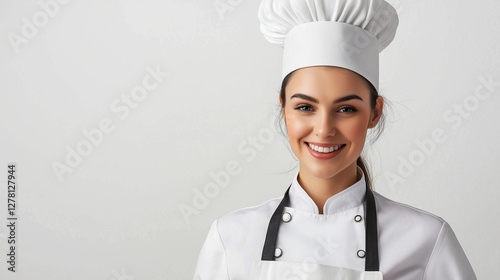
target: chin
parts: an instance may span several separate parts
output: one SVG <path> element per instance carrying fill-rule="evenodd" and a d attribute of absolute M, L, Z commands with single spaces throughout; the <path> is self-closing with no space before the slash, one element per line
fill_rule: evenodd
<path fill-rule="evenodd" d="M 319 178 L 326 179 L 334 176 L 338 174 L 341 170 L 338 168 L 323 166 L 317 166 L 310 169 L 308 168 L 311 175 L 312 175 Z"/>

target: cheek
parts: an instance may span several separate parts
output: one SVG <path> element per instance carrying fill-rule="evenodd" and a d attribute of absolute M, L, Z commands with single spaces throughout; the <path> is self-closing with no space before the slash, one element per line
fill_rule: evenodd
<path fill-rule="evenodd" d="M 367 116 L 361 116 L 359 117 L 350 119 L 350 120 L 343 123 L 342 128 L 342 134 L 353 142 L 360 142 L 364 144 L 365 139 L 367 130 Z"/>
<path fill-rule="evenodd" d="M 306 119 L 294 116 L 295 115 L 288 115 L 287 118 L 287 126 L 289 138 L 291 141 L 289 142 L 294 142 L 307 135 L 311 129 L 311 125 Z"/>

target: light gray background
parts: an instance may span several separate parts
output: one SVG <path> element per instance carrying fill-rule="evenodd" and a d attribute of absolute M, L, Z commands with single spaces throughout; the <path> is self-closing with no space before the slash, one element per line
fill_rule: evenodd
<path fill-rule="evenodd" d="M 266 41 L 260 32 L 257 12 L 260 1 L 227 0 L 115 1 L 67 1 L 43 21 L 44 7 L 37 1 L 8 1 L 0 3 L 0 133 L 0 229 L 0 279 L 192 279 L 198 255 L 211 223 L 220 216 L 243 207 L 252 206 L 282 195 L 296 171 L 297 163 L 285 139 L 277 132 L 273 123 L 277 112 L 282 50 Z M 496 279 L 499 274 L 499 191 L 498 187 L 499 143 L 498 107 L 500 102 L 499 2 L 494 0 L 470 1 L 392 0 L 401 18 L 395 41 L 381 54 L 381 93 L 393 106 L 386 107 L 387 127 L 378 141 L 365 147 L 377 191 L 390 198 L 434 213 L 450 223 L 480 279 Z M 18 244 L 16 273 L 7 272 L 7 165 L 10 161 L 17 163 Z M 107 119 L 114 128 L 68 173 L 59 180 L 53 168 L 54 161 L 66 165 L 67 147 L 73 149 L 87 141 L 82 131 L 97 129 L 100 122 Z M 192 206 L 197 193 L 215 180 L 209 174 L 222 172 L 230 162 L 238 162 L 239 172 L 187 221 L 180 213 L 179 206 Z M 431 138 L 434 129 L 441 129 L 447 137 L 401 182 L 391 185 L 385 176 L 390 172 L 401 175 L 398 168 L 403 160 L 422 153 L 416 142 Z M 121 95 L 130 96 L 148 75 L 147 67 L 170 73 L 126 116 L 111 109 L 113 104 L 123 106 Z M 34 15 L 40 27 L 15 48 L 8 36 L 21 36 L 25 18 L 32 23 Z M 453 111 L 455 106 L 466 103 L 472 109 L 462 116 Z M 218 3 L 226 3 L 231 9 L 221 14 L 213 6 Z M 476 90 L 490 95 L 482 100 L 473 97 Z M 482 84 L 481 79 L 497 83 L 488 90 Z M 443 114 L 455 117 L 451 123 Z M 257 139 L 255 147 L 249 141 Z"/>

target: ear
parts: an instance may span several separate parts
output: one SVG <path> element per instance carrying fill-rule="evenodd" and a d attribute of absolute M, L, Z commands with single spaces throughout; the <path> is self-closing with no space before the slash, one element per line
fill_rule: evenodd
<path fill-rule="evenodd" d="M 376 126 L 380 119 L 382 115 L 384 103 L 383 97 L 379 96 L 378 96 L 376 100 L 376 105 L 374 109 L 371 114 L 370 120 L 368 126 L 368 128 L 372 128 Z"/>

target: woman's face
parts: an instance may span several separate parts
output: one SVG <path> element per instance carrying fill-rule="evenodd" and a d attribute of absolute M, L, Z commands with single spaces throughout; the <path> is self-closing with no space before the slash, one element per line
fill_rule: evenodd
<path fill-rule="evenodd" d="M 384 100 L 380 97 L 377 98 L 377 106 L 373 111 L 370 107 L 370 90 L 364 79 L 356 73 L 343 68 L 327 66 L 316 66 L 298 69 L 292 75 L 286 87 L 286 103 L 282 113 L 287 127 L 289 140 L 292 150 L 300 162 L 301 172 L 307 172 L 314 176 L 321 178 L 330 178 L 346 168 L 355 164 L 362 151 L 364 145 L 367 129 L 375 126 L 381 115 Z M 342 145 L 340 149 L 332 153 L 313 152 L 308 143 L 326 144 L 327 147 Z"/>

